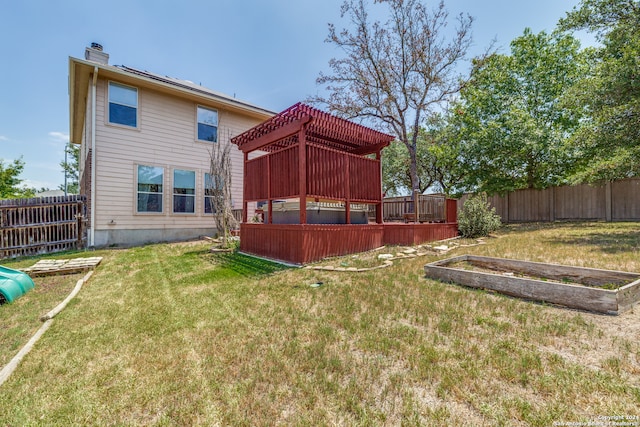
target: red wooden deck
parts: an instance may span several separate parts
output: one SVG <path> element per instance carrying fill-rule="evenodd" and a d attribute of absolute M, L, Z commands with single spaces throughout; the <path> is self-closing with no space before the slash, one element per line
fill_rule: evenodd
<path fill-rule="evenodd" d="M 394 223 L 359 225 L 342 224 L 338 225 L 322 224 L 289 224 L 285 225 L 242 223 L 241 230 L 240 251 L 271 259 L 298 264 L 304 264 L 320 260 L 327 257 L 367 251 L 386 245 L 415 245 L 431 241 L 441 240 L 458 236 L 457 223 Z"/>
<path fill-rule="evenodd" d="M 245 252 L 273 259 L 302 264 L 328 257 L 371 250 L 387 244 L 411 245 L 457 236 L 455 214 L 455 200 L 451 205 L 447 202 L 446 216 L 449 223 L 431 224 L 383 224 L 381 178 L 381 152 L 395 137 L 337 117 L 303 104 L 298 103 L 251 129 L 230 139 L 244 154 L 243 213 L 240 249 Z M 309 200 L 317 202 L 337 202 L 344 206 L 345 224 L 307 224 L 307 204 Z M 273 224 L 273 203 L 283 199 L 297 199 L 299 204 L 299 218 L 296 224 Z M 353 203 L 375 206 L 376 224 L 351 224 L 350 210 Z M 248 223 L 248 202 L 266 202 L 267 224 Z M 249 154 L 258 151 L 262 153 L 250 160 Z"/>

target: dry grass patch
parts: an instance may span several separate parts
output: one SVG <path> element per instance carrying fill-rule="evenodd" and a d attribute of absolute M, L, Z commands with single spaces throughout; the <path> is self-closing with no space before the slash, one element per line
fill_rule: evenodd
<path fill-rule="evenodd" d="M 40 317 L 48 312 L 65 299 L 74 287 L 78 280 L 82 278 L 87 272 L 82 273 L 33 277 L 35 288 L 31 290 L 10 304 L 0 305 L 0 368 L 9 362 L 41 326 Z M 41 259 L 77 258 L 82 256 L 81 252 L 71 254 L 61 254 L 40 258 L 29 257 L 16 260 L 1 260 L 2 265 L 16 269 L 30 267 Z"/>
<path fill-rule="evenodd" d="M 339 272 L 290 269 L 236 254 L 210 254 L 207 243 L 184 245 L 159 245 L 109 252 L 74 305 L 66 309 L 0 392 L 0 419 L 11 425 L 45 424 L 138 425 L 550 425 L 554 422 L 594 420 L 598 415 L 636 415 L 640 402 L 639 365 L 640 345 L 628 332 L 639 323 L 640 308 L 614 318 L 533 303 L 425 279 L 423 265 L 438 258 L 436 254 L 399 261 L 389 268 L 354 274 Z M 637 271 L 638 223 L 508 227 L 481 246 L 456 249 L 445 256 L 471 252 L 483 255 Z M 635 240 L 616 238 L 632 233 Z M 318 288 L 308 286 L 323 281 Z"/>

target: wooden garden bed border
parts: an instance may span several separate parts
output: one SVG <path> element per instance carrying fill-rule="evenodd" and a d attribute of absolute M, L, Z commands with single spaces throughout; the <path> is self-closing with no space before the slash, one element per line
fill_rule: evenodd
<path fill-rule="evenodd" d="M 640 299 L 640 273 L 636 273 L 579 267 L 469 255 L 463 255 L 442 260 L 425 265 L 425 273 L 428 277 L 471 287 L 489 289 L 512 296 L 563 305 L 572 308 L 617 315 L 632 308 Z M 503 274 L 464 270 L 448 267 L 451 264 L 464 261 L 481 266 L 555 280 L 569 279 L 587 285 L 569 284 L 510 276 Z M 607 282 L 630 282 L 614 290 L 603 289 L 595 287 Z"/>

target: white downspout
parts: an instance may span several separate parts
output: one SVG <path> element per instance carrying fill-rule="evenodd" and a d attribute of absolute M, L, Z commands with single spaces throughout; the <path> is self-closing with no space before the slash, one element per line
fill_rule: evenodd
<path fill-rule="evenodd" d="M 89 236 L 89 247 L 95 247 L 95 225 L 96 187 L 96 107 L 97 103 L 96 98 L 96 91 L 98 72 L 98 68 L 96 65 L 94 68 L 91 92 L 92 105 L 91 108 L 91 157 L 91 209 L 90 220 L 91 226 Z"/>

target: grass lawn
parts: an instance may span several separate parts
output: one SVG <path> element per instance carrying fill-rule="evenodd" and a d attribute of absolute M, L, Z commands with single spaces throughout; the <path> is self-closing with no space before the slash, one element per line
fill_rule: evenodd
<path fill-rule="evenodd" d="M 564 422 L 602 422 L 603 417 L 621 416 L 640 425 L 640 306 L 620 316 L 605 316 L 525 301 L 425 279 L 423 265 L 438 258 L 437 254 L 396 261 L 392 267 L 357 273 L 288 268 L 238 254 L 210 253 L 207 241 L 49 256 L 55 258 L 102 255 L 104 260 L 76 298 L 64 310 L 0 390 L 0 426 L 39 425 L 304 425 L 547 426 Z M 481 245 L 456 249 L 439 258 L 469 253 L 506 258 L 640 272 L 640 223 L 582 223 L 570 224 L 507 226 Z M 65 298 L 81 275 L 35 279 L 37 288 L 10 305 L 0 306 L 0 367 L 8 362 L 41 324 L 37 319 Z M 36 260 L 3 261 L 7 267 L 28 266 Z M 335 265 L 349 265 L 354 257 L 334 260 Z"/>

